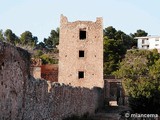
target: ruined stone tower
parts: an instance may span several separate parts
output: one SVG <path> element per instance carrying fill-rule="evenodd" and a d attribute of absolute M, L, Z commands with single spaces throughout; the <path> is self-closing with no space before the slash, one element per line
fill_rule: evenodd
<path fill-rule="evenodd" d="M 68 22 L 67 17 L 66 17 L 62 15 L 61 18 L 60 32 L 59 51 L 59 76 L 58 81 L 61 83 L 69 84 L 73 86 L 78 86 L 90 88 L 95 87 L 103 87 L 103 31 L 102 18 L 97 18 L 96 22 L 88 21 L 82 21 Z"/>

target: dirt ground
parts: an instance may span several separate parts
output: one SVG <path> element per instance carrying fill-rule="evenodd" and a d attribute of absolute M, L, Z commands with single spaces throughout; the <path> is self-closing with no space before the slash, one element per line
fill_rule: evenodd
<path fill-rule="evenodd" d="M 113 107 L 109 106 L 107 107 L 102 111 L 98 112 L 94 117 L 94 120 L 119 120 L 121 116 L 120 113 L 123 111 L 132 110 L 128 107 L 124 106 L 111 106 Z"/>

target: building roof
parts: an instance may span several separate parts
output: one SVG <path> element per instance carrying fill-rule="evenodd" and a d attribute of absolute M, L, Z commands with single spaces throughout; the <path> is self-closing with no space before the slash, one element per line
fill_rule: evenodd
<path fill-rule="evenodd" d="M 145 36 L 143 37 L 136 37 L 133 39 L 137 39 L 150 38 L 160 38 L 160 36 Z"/>

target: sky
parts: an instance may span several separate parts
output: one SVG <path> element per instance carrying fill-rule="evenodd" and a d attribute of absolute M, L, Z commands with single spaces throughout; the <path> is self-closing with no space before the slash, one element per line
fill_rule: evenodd
<path fill-rule="evenodd" d="M 145 30 L 150 35 L 160 35 L 160 11 L 159 7 L 160 3 L 160 0 L 0 0 L 0 28 L 4 31 L 7 29 L 11 29 L 19 37 L 23 32 L 28 31 L 32 32 L 33 36 L 37 36 L 39 41 L 43 41 L 44 38 L 48 38 L 52 29 L 55 29 L 60 26 L 60 15 L 62 14 L 68 17 L 68 20 L 71 22 L 79 20 L 92 21 L 96 21 L 96 17 L 103 17 L 103 24 L 104 28 L 109 27 L 107 26 L 112 26 L 118 30 L 123 30 L 126 34 L 135 33 L 139 29 Z"/>

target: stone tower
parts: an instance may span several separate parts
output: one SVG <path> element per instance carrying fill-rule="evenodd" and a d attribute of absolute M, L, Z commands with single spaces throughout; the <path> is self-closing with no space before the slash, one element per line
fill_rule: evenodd
<path fill-rule="evenodd" d="M 60 36 L 59 47 L 58 45 L 59 51 L 59 76 L 58 81 L 61 83 L 69 84 L 73 86 L 78 86 L 90 88 L 96 87 L 100 87 L 102 88 L 104 83 L 103 80 L 103 31 L 102 18 L 97 18 L 96 22 L 88 21 L 82 21 L 68 22 L 67 17 L 61 15 Z"/>

